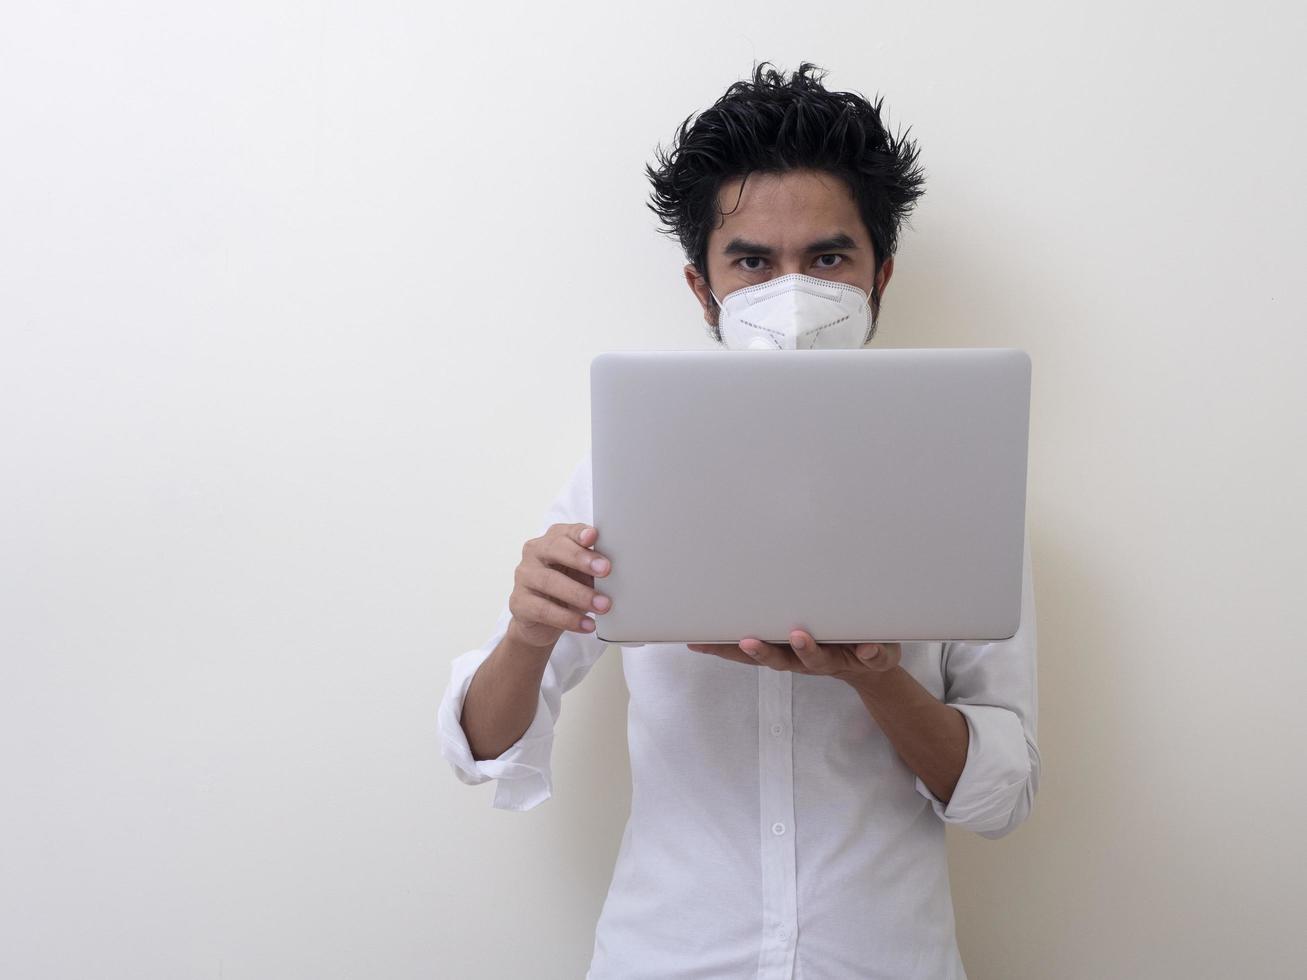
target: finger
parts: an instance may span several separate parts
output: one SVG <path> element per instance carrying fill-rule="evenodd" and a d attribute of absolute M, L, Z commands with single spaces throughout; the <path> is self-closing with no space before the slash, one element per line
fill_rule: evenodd
<path fill-rule="evenodd" d="M 718 656 L 732 654 L 739 655 L 746 662 L 754 662 L 752 658 L 745 656 L 737 644 L 729 643 L 701 643 L 697 644 L 687 644 L 688 648 L 696 652 L 710 653 Z"/>
<path fill-rule="evenodd" d="M 790 635 L 790 645 L 797 659 L 810 671 L 816 673 L 831 673 L 839 666 L 838 650 L 834 647 L 828 647 L 817 643 L 810 633 L 804 630 L 793 630 Z"/>
<path fill-rule="evenodd" d="M 583 547 L 589 549 L 593 549 L 598 537 L 598 529 L 591 525 L 580 524 L 576 536 L 576 540 Z M 595 554 L 591 560 L 602 556 Z"/>
<path fill-rule="evenodd" d="M 594 631 L 595 623 L 591 618 L 573 609 L 567 608 L 529 591 L 515 589 L 510 597 L 509 604 L 510 613 L 520 621 L 544 624 L 556 629 L 589 633 Z"/>
<path fill-rule="evenodd" d="M 748 637 L 740 641 L 739 647 L 761 664 L 777 670 L 793 670 L 802 665 L 792 651 L 757 639 Z"/>
<path fill-rule="evenodd" d="M 687 644 L 688 648 L 694 651 L 716 656 L 739 663 L 757 666 L 757 661 L 742 652 L 736 644 Z"/>
<path fill-rule="evenodd" d="M 584 547 L 589 548 L 593 548 L 597 540 L 598 534 L 597 528 L 592 525 L 582 523 L 574 525 L 576 531 L 575 540 Z"/>
<path fill-rule="evenodd" d="M 565 537 L 587 548 L 591 547 L 597 534 L 597 530 L 590 525 L 578 522 L 579 523 L 562 523 L 550 525 L 539 540 L 560 536 Z"/>
<path fill-rule="evenodd" d="M 597 535 L 597 530 L 593 526 L 583 522 L 577 522 L 552 525 L 548 530 L 549 532 L 560 533 L 588 547 L 594 543 L 593 537 Z"/>
<path fill-rule="evenodd" d="M 902 657 L 901 643 L 892 643 L 884 645 L 886 649 L 887 669 L 892 669 L 900 665 Z"/>
<path fill-rule="evenodd" d="M 517 579 L 519 583 L 549 599 L 562 605 L 574 607 L 579 610 L 589 610 L 606 613 L 611 607 L 611 598 L 577 581 L 561 571 L 547 566 L 528 564 L 518 568 Z"/>
<path fill-rule="evenodd" d="M 574 579 L 588 588 L 595 588 L 595 576 L 591 567 L 584 571 L 579 571 L 564 564 L 548 564 L 541 562 L 523 562 L 523 564 L 540 564 L 547 568 L 556 568 L 570 579 Z M 584 547 L 591 536 L 585 532 L 599 533 L 587 524 L 556 524 L 545 533 L 558 533 L 560 529 Z"/>
<path fill-rule="evenodd" d="M 544 564 L 554 564 L 597 576 L 605 575 L 611 570 L 611 563 L 607 558 L 578 543 L 579 530 L 569 531 L 559 534 L 547 534 L 544 538 L 532 540 L 535 546 L 534 556 Z"/>
<path fill-rule="evenodd" d="M 885 671 L 896 664 L 890 662 L 888 649 L 885 644 L 871 643 L 859 644 L 855 651 L 859 660 L 868 668 L 878 671 Z"/>
<path fill-rule="evenodd" d="M 559 572 L 589 588 L 593 589 L 595 586 L 595 578 L 593 574 L 586 574 L 571 568 L 548 565 L 542 565 L 539 567 L 552 568 L 556 568 Z M 531 567 L 532 563 L 526 563 L 527 567 Z"/>
<path fill-rule="evenodd" d="M 865 665 L 874 666 L 876 660 L 880 652 L 879 644 L 861 643 L 855 649 L 855 653 L 858 659 Z"/>

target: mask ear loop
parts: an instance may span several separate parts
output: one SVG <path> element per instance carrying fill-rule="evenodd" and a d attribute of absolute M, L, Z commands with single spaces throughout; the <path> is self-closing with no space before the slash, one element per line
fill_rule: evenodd
<path fill-rule="evenodd" d="M 867 335 L 863 342 L 863 347 L 874 338 L 877 332 L 879 323 L 879 294 L 875 279 L 872 281 L 871 292 L 868 298 L 868 307 L 871 314 L 871 324 Z"/>
<path fill-rule="evenodd" d="M 710 286 L 710 295 L 716 305 L 717 321 L 716 325 L 705 322 L 705 330 L 715 342 L 724 344 L 721 334 L 720 327 L 720 319 L 722 307 L 721 301 L 716 297 Z"/>

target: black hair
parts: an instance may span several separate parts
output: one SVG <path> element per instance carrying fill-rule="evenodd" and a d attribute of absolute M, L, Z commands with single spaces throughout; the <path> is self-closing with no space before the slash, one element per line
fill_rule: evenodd
<path fill-rule="evenodd" d="M 659 168 L 644 167 L 653 187 L 649 206 L 665 226 L 657 231 L 676 237 L 694 268 L 707 280 L 707 244 L 710 232 L 721 213 L 716 199 L 723 182 L 755 171 L 777 173 L 798 169 L 824 170 L 843 178 L 849 185 L 874 247 L 874 273 L 897 249 L 900 226 L 924 191 L 925 171 L 917 164 L 919 150 L 906 131 L 892 135 L 881 121 L 882 96 L 871 102 L 857 92 L 828 91 L 820 82 L 827 72 L 805 61 L 788 79 L 767 62 L 755 63 L 752 79 L 734 82 L 711 107 L 682 121 L 670 152 L 655 148 Z M 880 302 L 873 279 L 872 302 L 874 313 Z"/>

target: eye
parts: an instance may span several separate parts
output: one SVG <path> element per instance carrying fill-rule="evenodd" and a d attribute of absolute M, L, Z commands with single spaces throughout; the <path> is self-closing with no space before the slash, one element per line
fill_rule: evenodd
<path fill-rule="evenodd" d="M 743 268 L 747 271 L 760 271 L 761 267 L 759 266 L 743 266 L 743 263 L 755 260 L 758 261 L 763 261 L 762 256 L 746 256 L 738 260 L 737 259 L 737 264 L 741 264 Z"/>
<path fill-rule="evenodd" d="M 845 261 L 845 256 L 835 253 L 829 253 L 818 257 L 818 259 L 832 258 L 840 260 L 839 262 L 832 264 L 821 265 L 820 268 L 832 269 L 837 267 Z"/>

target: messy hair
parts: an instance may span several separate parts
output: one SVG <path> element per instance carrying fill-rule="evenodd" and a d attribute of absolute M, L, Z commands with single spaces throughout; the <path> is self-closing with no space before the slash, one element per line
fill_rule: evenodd
<path fill-rule="evenodd" d="M 711 107 L 682 121 L 670 152 L 655 148 L 659 168 L 644 167 L 653 187 L 649 205 L 664 226 L 657 231 L 675 237 L 697 272 L 707 280 L 707 241 L 721 214 L 716 198 L 723 183 L 754 171 L 778 173 L 798 169 L 818 169 L 840 176 L 850 188 L 873 245 L 875 273 L 897 249 L 900 226 L 924 191 L 925 171 L 917 164 L 919 149 L 906 133 L 891 134 L 881 119 L 882 96 L 871 102 L 856 92 L 828 91 L 820 82 L 827 72 L 805 61 L 788 79 L 766 61 L 755 65 L 752 79 L 734 82 Z M 873 313 L 880 301 L 873 284 Z"/>

